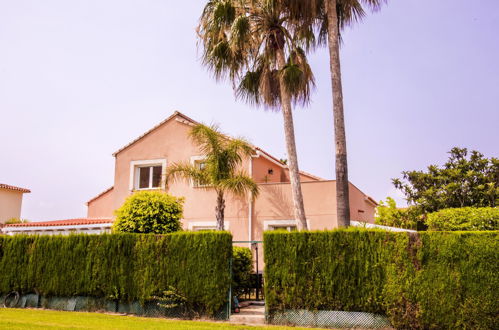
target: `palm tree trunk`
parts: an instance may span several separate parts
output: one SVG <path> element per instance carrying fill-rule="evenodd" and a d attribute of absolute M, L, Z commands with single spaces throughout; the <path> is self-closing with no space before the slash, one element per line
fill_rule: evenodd
<path fill-rule="evenodd" d="M 216 212 L 217 230 L 223 231 L 224 229 L 224 216 L 225 202 L 224 195 L 222 191 L 218 191 L 217 194 L 217 205 L 215 210 Z"/>
<path fill-rule="evenodd" d="M 281 102 L 284 125 L 285 138 L 288 156 L 288 165 L 290 177 L 294 208 L 294 214 L 298 230 L 306 230 L 308 229 L 306 220 L 302 193 L 301 188 L 295 140 L 293 119 L 292 114 L 291 99 L 289 94 L 284 87 L 283 77 L 279 77 L 280 83 Z M 277 58 L 279 69 L 283 69 L 286 63 L 283 48 L 277 50 Z"/>
<path fill-rule="evenodd" d="M 336 189 L 337 211 L 337 225 L 340 227 L 348 227 L 350 223 L 349 186 L 348 176 L 347 155 L 343 102 L 339 48 L 339 28 L 336 8 L 337 0 L 326 0 L 326 5 L 328 21 L 328 43 L 330 58 L 330 66 L 332 85 L 334 122 L 334 132 L 336 155 Z"/>

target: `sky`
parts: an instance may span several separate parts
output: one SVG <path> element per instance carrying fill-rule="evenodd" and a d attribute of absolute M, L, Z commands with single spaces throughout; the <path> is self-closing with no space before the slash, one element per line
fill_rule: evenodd
<path fill-rule="evenodd" d="M 0 182 L 28 188 L 33 192 L 24 196 L 22 217 L 34 221 L 65 219 L 86 216 L 86 201 L 114 184 L 114 159 L 111 154 L 178 110 L 198 121 L 219 124 L 223 131 L 234 136 L 242 136 L 279 158 L 286 158 L 282 117 L 281 113 L 265 111 L 235 100 L 231 83 L 217 83 L 201 65 L 195 30 L 205 0 L 178 1 L 140 0 L 0 0 Z M 403 203 L 402 196 L 393 187 L 390 179 L 400 177 L 403 170 L 421 170 L 432 164 L 442 164 L 447 158 L 447 152 L 455 146 L 478 150 L 488 157 L 499 157 L 499 0 L 389 0 L 382 9 L 344 31 L 341 55 L 350 181 L 378 201 L 390 196 Z M 333 118 L 328 56 L 326 49 L 320 49 L 308 56 L 317 82 L 310 106 L 295 109 L 294 119 L 300 169 L 328 179 L 334 179 Z"/>

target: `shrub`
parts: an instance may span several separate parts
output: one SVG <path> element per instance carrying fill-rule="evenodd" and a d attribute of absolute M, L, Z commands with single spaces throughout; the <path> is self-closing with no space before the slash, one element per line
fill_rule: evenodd
<path fill-rule="evenodd" d="M 395 201 L 391 197 L 387 197 L 386 202 L 380 201 L 379 205 L 376 210 L 375 222 L 376 224 L 400 228 L 411 229 L 420 229 L 424 226 L 421 213 L 416 207 L 398 208 Z"/>
<path fill-rule="evenodd" d="M 266 304 L 271 317 L 274 312 L 290 309 L 360 311 L 387 314 L 394 327 L 406 329 L 447 329 L 452 328 L 493 329 L 499 322 L 499 276 L 499 232 L 438 232 L 404 233 L 385 232 L 360 229 L 349 229 L 321 232 L 268 232 L 264 234 L 266 288 Z"/>
<path fill-rule="evenodd" d="M 181 230 L 181 226 L 180 219 L 182 218 L 183 206 L 183 199 L 175 197 L 159 191 L 139 191 L 128 197 L 124 203 L 116 212 L 116 219 L 113 225 L 113 231 L 127 233 L 146 233 L 165 234 Z"/>
<path fill-rule="evenodd" d="M 193 233 L 183 232 L 165 235 L 151 235 L 129 234 L 55 236 L 26 236 L 0 237 L 0 295 L 14 290 L 25 293 L 33 292 L 36 288 L 43 296 L 59 296 L 63 297 L 82 296 L 101 297 L 125 302 L 138 301 L 144 302 L 155 296 L 162 296 L 165 291 L 174 290 L 181 293 L 188 303 L 197 313 L 212 316 L 222 308 L 226 302 L 230 281 L 229 263 L 232 237 L 228 232 L 215 232 Z"/>
<path fill-rule="evenodd" d="M 12 218 L 8 220 L 4 223 L 7 224 L 12 224 L 27 223 L 30 221 L 26 219 L 14 218 Z"/>
<path fill-rule="evenodd" d="M 249 248 L 233 246 L 233 256 L 232 267 L 233 277 L 232 286 L 233 294 L 237 296 L 241 295 L 245 290 L 250 287 L 251 281 L 251 275 L 253 268 L 252 254 Z"/>
<path fill-rule="evenodd" d="M 481 208 L 467 207 L 455 208 L 441 210 L 428 215 L 426 221 L 430 230 L 455 231 L 463 231 L 470 230 L 474 231 L 499 230 L 499 208 L 485 207 Z"/>

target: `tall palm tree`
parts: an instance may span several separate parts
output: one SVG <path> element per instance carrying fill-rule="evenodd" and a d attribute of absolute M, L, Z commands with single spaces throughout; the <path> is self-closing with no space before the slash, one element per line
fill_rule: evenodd
<path fill-rule="evenodd" d="M 166 178 L 168 182 L 178 179 L 191 180 L 197 185 L 205 189 L 214 190 L 217 196 L 215 212 L 217 223 L 217 230 L 224 230 L 225 195 L 228 193 L 241 197 L 251 194 L 252 198 L 256 198 L 259 191 L 258 187 L 251 177 L 247 176 L 244 172 L 238 169 L 245 157 L 249 157 L 254 153 L 252 148 L 244 139 L 230 139 L 218 131 L 218 127 L 199 124 L 193 127 L 190 133 L 191 138 L 205 156 L 201 164 L 192 164 L 187 162 L 181 163 L 175 163 L 167 168 Z"/>
<path fill-rule="evenodd" d="M 288 24 L 288 20 L 280 3 L 273 0 L 210 0 L 206 5 L 200 19 L 198 30 L 199 39 L 203 48 L 203 64 L 211 70 L 217 80 L 228 78 L 232 81 L 236 93 L 236 97 L 254 105 L 260 105 L 272 109 L 280 109 L 283 115 L 284 128 L 295 217 L 299 230 L 307 229 L 307 225 L 303 202 L 293 124 L 292 105 L 299 103 L 304 105 L 308 103 L 314 79 L 305 54 L 301 46 L 307 43 L 306 36 L 297 35 L 294 28 Z"/>
<path fill-rule="evenodd" d="M 347 26 L 362 19 L 366 14 L 364 6 L 374 11 L 379 9 L 384 0 L 277 0 L 282 4 L 293 23 L 303 34 L 313 34 L 315 28 L 319 30 L 319 38 L 313 39 L 317 45 L 327 41 L 329 51 L 333 101 L 334 135 L 336 158 L 335 166 L 336 180 L 337 221 L 339 227 L 346 227 L 350 225 L 349 185 L 348 176 L 347 153 L 343 101 L 340 58 L 339 52 L 341 37 L 341 30 Z"/>

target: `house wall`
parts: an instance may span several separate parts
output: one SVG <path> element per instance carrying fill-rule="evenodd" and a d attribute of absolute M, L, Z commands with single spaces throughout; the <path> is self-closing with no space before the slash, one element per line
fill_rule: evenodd
<path fill-rule="evenodd" d="M 23 192 L 6 189 L 0 189 L 0 224 L 4 224 L 7 221 L 13 218 L 20 218 L 21 214 L 21 210 L 22 202 Z"/>
<path fill-rule="evenodd" d="M 261 240 L 266 221 L 290 220 L 294 218 L 288 170 L 261 155 L 244 159 L 241 169 L 252 176 L 260 185 L 260 197 L 250 205 L 247 200 L 226 195 L 225 220 L 235 240 Z M 189 162 L 193 156 L 201 156 L 200 152 L 189 138 L 191 126 L 173 119 L 155 129 L 130 146 L 115 155 L 115 184 L 112 190 L 89 203 L 88 217 L 112 217 L 115 209 L 119 208 L 127 197 L 134 192 L 130 188 L 131 163 L 135 161 L 158 159 L 165 160 L 167 166 L 177 162 Z M 336 228 L 336 190 L 334 181 L 319 181 L 315 178 L 307 175 L 301 175 L 305 207 L 311 230 Z M 183 229 L 188 229 L 196 223 L 213 223 L 215 219 L 216 193 L 201 187 L 193 187 L 189 181 L 168 182 L 167 193 L 185 198 L 183 224 Z M 366 202 L 366 196 L 352 184 L 350 188 L 351 220 L 372 221 L 374 212 L 374 206 Z M 251 217 L 251 223 L 247 220 Z"/>
<path fill-rule="evenodd" d="M 97 198 L 93 200 L 88 203 L 87 216 L 89 218 L 114 218 L 114 194 L 113 196 L 114 189 L 111 189 L 101 195 Z"/>

